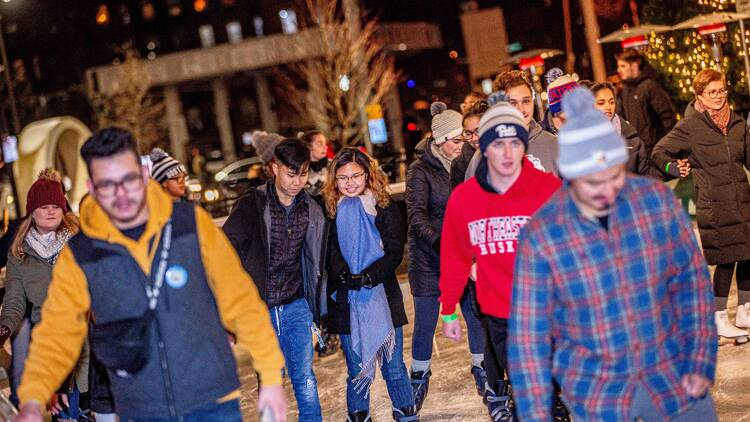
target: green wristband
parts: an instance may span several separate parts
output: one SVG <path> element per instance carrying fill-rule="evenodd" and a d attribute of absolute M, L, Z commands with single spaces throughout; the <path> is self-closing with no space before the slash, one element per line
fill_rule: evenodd
<path fill-rule="evenodd" d="M 458 319 L 458 315 L 457 312 L 452 313 L 454 314 L 448 315 L 442 315 L 442 321 L 446 323 L 455 321 Z"/>
<path fill-rule="evenodd" d="M 671 163 L 672 162 L 668 162 L 666 165 L 665 169 L 666 173 L 669 173 L 669 167 Z"/>

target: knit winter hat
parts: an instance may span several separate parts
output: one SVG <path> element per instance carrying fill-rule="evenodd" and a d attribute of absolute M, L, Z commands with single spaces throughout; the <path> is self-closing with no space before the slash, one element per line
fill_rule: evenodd
<path fill-rule="evenodd" d="M 186 174 L 187 172 L 184 166 L 160 148 L 155 148 L 150 154 L 150 158 L 153 164 L 151 172 L 151 177 L 156 181 L 161 184 L 172 178 L 182 174 Z"/>
<path fill-rule="evenodd" d="M 561 100 L 565 93 L 574 89 L 579 86 L 571 76 L 563 73 L 559 68 L 553 68 L 547 72 L 546 77 L 548 84 L 547 90 L 548 98 L 548 107 L 553 114 L 556 114 L 562 111 L 561 104 Z"/>
<path fill-rule="evenodd" d="M 559 173 L 565 179 L 573 179 L 608 169 L 616 165 L 628 162 L 628 151 L 622 138 L 616 131 L 610 120 L 601 112 L 594 107 L 595 99 L 588 89 L 578 88 L 566 94 L 562 100 L 562 108 L 568 118 L 565 124 L 560 130 L 558 137 L 559 154 L 557 161 Z"/>
<path fill-rule="evenodd" d="M 441 145 L 448 140 L 456 137 L 462 134 L 463 130 L 463 118 L 461 114 L 453 110 L 449 110 L 446 104 L 442 102 L 435 102 L 431 105 L 430 110 L 432 117 L 431 127 L 434 140 L 437 145 Z"/>
<path fill-rule="evenodd" d="M 488 102 L 493 105 L 481 116 L 479 124 L 479 144 L 481 152 L 484 153 L 489 145 L 494 141 L 498 139 L 517 138 L 523 142 L 526 149 L 528 148 L 528 128 L 521 113 L 508 102 L 504 92 L 497 92 L 490 95 Z"/>
<path fill-rule="evenodd" d="M 39 177 L 32 185 L 27 194 L 26 211 L 27 215 L 32 214 L 36 209 L 46 205 L 55 205 L 62 209 L 64 213 L 67 212 L 67 204 L 62 185 L 60 181 L 60 175 L 57 171 L 50 169 L 46 169 L 40 173 Z"/>
<path fill-rule="evenodd" d="M 276 146 L 285 139 L 285 138 L 278 134 L 274 133 L 270 133 L 263 131 L 254 131 L 251 136 L 251 142 L 256 151 L 257 155 L 261 158 L 263 164 L 266 165 L 272 161 L 274 157 L 274 151 Z"/>

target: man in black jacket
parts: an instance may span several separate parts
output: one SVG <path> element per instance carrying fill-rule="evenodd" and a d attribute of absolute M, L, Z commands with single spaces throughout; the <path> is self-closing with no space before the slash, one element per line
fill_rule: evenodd
<path fill-rule="evenodd" d="M 623 87 L 618 104 L 618 114 L 635 127 L 649 156 L 655 144 L 674 127 L 677 121 L 675 109 L 668 94 L 662 86 L 655 80 L 656 74 L 655 70 L 647 64 L 639 53 L 633 50 L 626 50 L 617 55 L 617 67 L 618 73 L 623 82 Z"/>
<path fill-rule="evenodd" d="M 307 182 L 310 159 L 309 149 L 301 140 L 287 138 L 276 146 L 271 166 L 274 177 L 264 185 L 252 190 L 240 199 L 223 226 L 225 233 L 237 251 L 245 268 L 256 284 L 261 297 L 267 303 L 286 363 L 286 368 L 294 390 L 299 410 L 299 421 L 322 421 L 316 378 L 312 369 L 313 353 L 311 330 L 321 339 L 316 324 L 322 313 L 320 304 L 325 304 L 324 269 L 325 242 L 327 238 L 327 224 L 321 207 L 304 189 Z"/>

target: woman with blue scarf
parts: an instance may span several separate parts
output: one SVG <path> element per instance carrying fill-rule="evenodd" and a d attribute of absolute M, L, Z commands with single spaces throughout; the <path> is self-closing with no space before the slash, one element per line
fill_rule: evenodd
<path fill-rule="evenodd" d="M 377 367 L 381 369 L 392 403 L 394 420 L 401 422 L 418 421 L 409 377 L 403 358 L 403 326 L 407 324 L 402 295 L 396 276 L 396 269 L 402 260 L 406 234 L 400 212 L 386 191 L 387 180 L 371 157 L 355 148 L 345 148 L 337 154 L 329 168 L 329 177 L 323 189 L 327 212 L 336 222 L 332 225 L 328 259 L 329 276 L 329 331 L 340 335 L 341 345 L 348 366 L 347 396 L 348 422 L 370 422 L 369 405 L 369 392 Z"/>

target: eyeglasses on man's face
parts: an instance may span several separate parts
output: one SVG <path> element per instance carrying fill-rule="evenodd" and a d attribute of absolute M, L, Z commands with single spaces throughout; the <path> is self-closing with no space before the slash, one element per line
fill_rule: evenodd
<path fill-rule="evenodd" d="M 127 193 L 135 192 L 143 187 L 143 181 L 140 173 L 131 173 L 123 177 L 120 181 L 104 180 L 100 181 L 94 184 L 94 187 L 97 194 L 103 197 L 110 197 L 116 195 L 118 188 L 122 188 Z"/>

